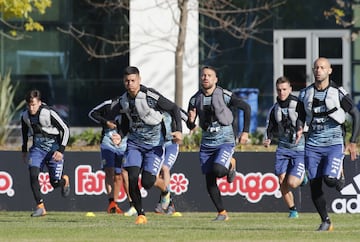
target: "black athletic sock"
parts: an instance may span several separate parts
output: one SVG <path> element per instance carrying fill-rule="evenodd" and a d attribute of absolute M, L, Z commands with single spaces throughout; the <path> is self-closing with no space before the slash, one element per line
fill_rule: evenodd
<path fill-rule="evenodd" d="M 135 208 L 137 211 L 138 215 L 145 215 L 142 205 L 142 200 L 141 195 L 138 184 L 138 179 L 140 171 L 140 168 L 136 167 L 127 167 L 128 174 L 129 180 L 129 193 Z"/>
<path fill-rule="evenodd" d="M 31 167 L 29 168 L 30 178 L 30 183 L 33 195 L 36 202 L 38 204 L 42 203 L 43 201 L 42 196 L 41 198 L 40 185 L 38 180 L 38 176 L 40 172 L 40 169 L 37 167 Z"/>
<path fill-rule="evenodd" d="M 218 188 L 216 181 L 216 178 L 215 174 L 211 173 L 209 173 L 204 176 L 206 176 L 206 180 L 207 190 L 210 196 L 210 197 L 214 204 L 218 212 L 225 210 L 223 205 L 220 191 Z"/>
<path fill-rule="evenodd" d="M 326 207 L 326 202 L 322 188 L 322 179 L 320 178 L 316 178 L 310 181 L 311 194 L 312 200 L 321 218 L 322 222 L 325 222 L 328 218 L 329 220 L 328 213 Z"/>

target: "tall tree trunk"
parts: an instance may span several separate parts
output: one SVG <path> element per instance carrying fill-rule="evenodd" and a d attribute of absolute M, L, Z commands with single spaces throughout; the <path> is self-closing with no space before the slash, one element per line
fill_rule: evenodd
<path fill-rule="evenodd" d="M 180 12 L 179 31 L 177 45 L 175 53 L 175 103 L 180 107 L 182 107 L 183 103 L 183 66 L 185 50 L 185 43 L 187 27 L 188 15 L 188 1 L 190 0 L 178 0 L 178 5 Z"/>

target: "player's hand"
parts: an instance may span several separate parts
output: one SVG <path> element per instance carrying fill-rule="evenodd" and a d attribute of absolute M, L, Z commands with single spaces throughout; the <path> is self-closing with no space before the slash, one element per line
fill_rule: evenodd
<path fill-rule="evenodd" d="M 265 139 L 263 142 L 264 147 L 268 148 L 269 147 L 271 143 L 271 139 Z"/>
<path fill-rule="evenodd" d="M 116 133 L 113 133 L 111 137 L 113 143 L 118 146 L 118 144 L 119 146 L 121 142 L 121 138 L 120 134 Z"/>
<path fill-rule="evenodd" d="M 106 124 L 109 129 L 116 129 L 117 126 L 116 125 L 114 121 L 107 121 Z"/>
<path fill-rule="evenodd" d="M 61 152 L 57 151 L 55 151 L 52 157 L 55 161 L 62 161 L 63 159 L 63 154 Z"/>
<path fill-rule="evenodd" d="M 183 137 L 182 139 L 182 133 L 178 131 L 175 132 L 172 132 L 171 134 L 173 138 L 173 142 L 177 144 L 181 144 L 182 142 Z"/>
<path fill-rule="evenodd" d="M 195 122 L 196 114 L 196 108 L 193 109 L 188 111 L 188 118 L 190 123 L 194 123 Z"/>
<path fill-rule="evenodd" d="M 249 141 L 249 133 L 247 132 L 242 132 L 239 138 L 239 143 L 242 144 L 247 144 Z"/>
<path fill-rule="evenodd" d="M 295 144 L 299 144 L 298 143 L 300 140 L 302 136 L 303 132 L 303 128 L 301 126 L 298 131 L 296 133 L 296 137 Z"/>
<path fill-rule="evenodd" d="M 356 143 L 350 143 L 346 146 L 346 150 L 344 151 L 349 151 L 351 160 L 353 161 L 357 159 L 358 158 L 358 154 L 357 147 Z"/>

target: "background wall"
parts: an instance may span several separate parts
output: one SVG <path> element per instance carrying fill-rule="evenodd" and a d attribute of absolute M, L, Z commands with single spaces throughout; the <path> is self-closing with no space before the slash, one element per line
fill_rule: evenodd
<path fill-rule="evenodd" d="M 171 100 L 175 101 L 175 52 L 179 28 L 175 21 L 179 19 L 179 12 L 176 0 L 165 1 L 151 0 L 144 1 L 140 0 L 131 1 L 130 22 L 130 50 L 129 59 L 130 65 L 134 65 L 139 67 L 142 78 L 142 83 L 148 87 L 152 87 Z M 183 71 L 184 75 L 183 84 L 183 102 L 182 107 L 187 111 L 188 102 L 191 96 L 198 90 L 199 85 L 199 44 L 198 37 L 199 33 L 197 5 L 197 0 L 190 0 L 189 3 L 190 8 L 187 27 L 187 34 L 185 44 L 184 63 Z"/>

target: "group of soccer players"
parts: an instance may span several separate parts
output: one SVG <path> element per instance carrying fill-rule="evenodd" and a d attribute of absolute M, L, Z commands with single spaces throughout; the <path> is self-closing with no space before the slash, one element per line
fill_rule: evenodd
<path fill-rule="evenodd" d="M 226 176 L 230 184 L 236 176 L 236 162 L 233 156 L 237 137 L 239 144 L 246 144 L 249 138 L 250 114 L 250 106 L 230 91 L 219 87 L 216 71 L 213 67 L 206 66 L 201 69 L 200 88 L 190 99 L 187 112 L 155 90 L 142 85 L 140 73 L 137 67 L 131 66 L 124 69 L 123 80 L 126 91 L 120 96 L 105 101 L 93 108 L 88 114 L 91 119 L 102 126 L 101 157 L 101 167 L 106 174 L 105 184 L 109 202 L 107 213 L 122 213 L 126 216 L 137 216 L 135 224 L 146 224 L 147 221 L 138 184 L 140 178 L 143 189 L 150 189 L 153 185 L 160 189 L 159 203 L 155 205 L 155 211 L 159 213 L 171 214 L 176 211 L 169 191 L 170 171 L 176 160 L 182 140 L 182 121 L 191 131 L 200 126 L 202 133 L 199 155 L 201 170 L 205 177 L 208 193 L 217 211 L 214 221 L 227 221 L 229 217 L 222 201 L 222 197 L 217 184 L 217 179 Z M 340 191 L 344 187 L 343 165 L 344 151 L 349 150 L 352 161 L 357 158 L 356 144 L 359 133 L 360 119 L 358 110 L 345 90 L 330 80 L 331 66 L 327 58 L 318 58 L 314 63 L 315 82 L 301 91 L 299 97 L 292 95 L 291 82 L 285 77 L 281 77 L 276 81 L 277 101 L 269 111 L 264 146 L 268 147 L 274 137 L 278 136 L 278 147 L 276 153 L 275 172 L 279 179 L 280 187 L 284 200 L 290 211 L 289 218 L 299 217 L 291 189 L 310 181 L 311 194 L 312 200 L 321 218 L 320 231 L 332 231 L 333 227 L 328 215 L 321 182 Z M 22 115 L 23 154 L 29 165 L 31 187 L 38 207 L 31 215 L 37 217 L 47 214 L 40 192 L 37 177 L 42 167 L 47 166 L 53 188 L 61 187 L 63 196 L 68 196 L 70 192 L 69 177 L 63 173 L 63 153 L 69 137 L 69 128 L 54 111 L 41 101 L 41 94 L 36 90 L 31 90 L 26 98 L 27 108 Z M 234 132 L 233 125 L 235 108 L 243 110 L 244 118 L 244 127 L 238 138 Z M 350 114 L 353 120 L 352 133 L 349 144 L 345 147 L 343 127 L 346 113 Z M 130 204 L 128 211 L 122 212 L 117 203 L 117 198 L 123 186 Z M 33 136 L 33 144 L 27 157 L 28 133 Z"/>

